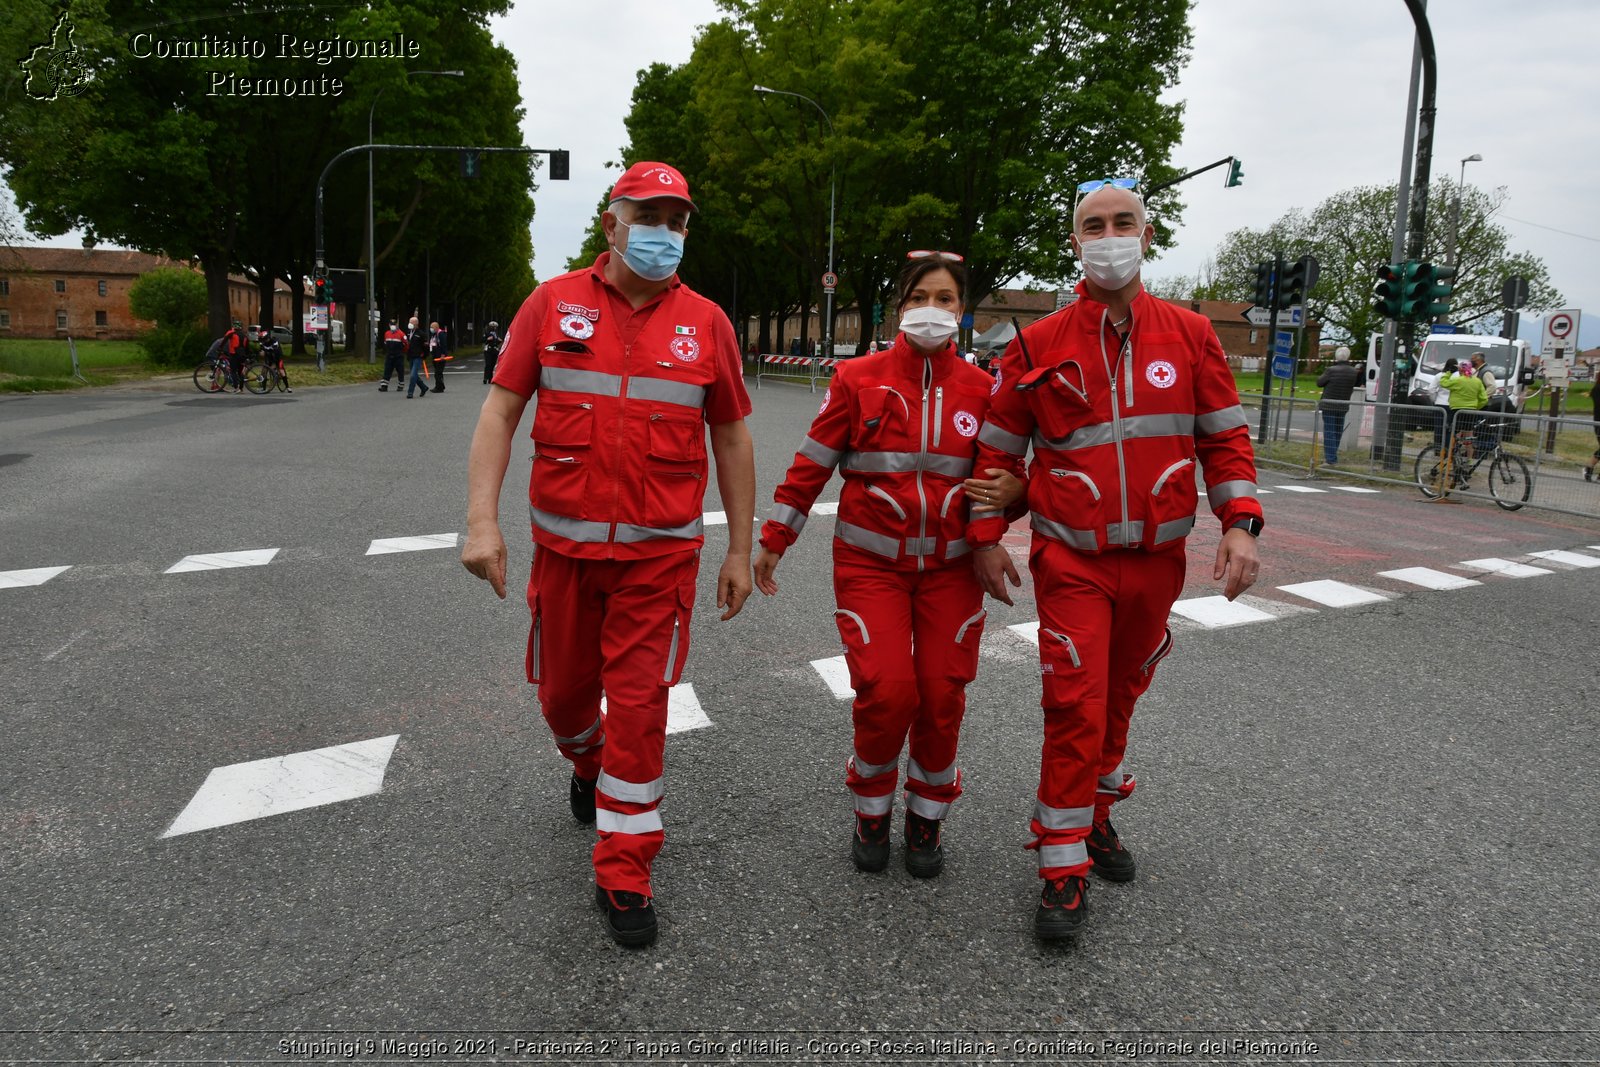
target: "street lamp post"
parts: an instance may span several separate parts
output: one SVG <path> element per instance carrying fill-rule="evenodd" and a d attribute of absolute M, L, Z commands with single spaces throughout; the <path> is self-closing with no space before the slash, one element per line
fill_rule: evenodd
<path fill-rule="evenodd" d="M 1458 253 L 1459 226 L 1464 186 L 1464 172 L 1467 163 L 1484 160 L 1480 154 L 1475 153 L 1462 159 L 1458 184 L 1452 206 L 1449 242 L 1447 249 L 1446 266 L 1455 267 Z M 1447 316 L 1441 315 L 1434 321 L 1441 322 L 1447 321 Z"/>
<path fill-rule="evenodd" d="M 824 286 L 825 312 L 823 322 L 823 358 L 831 358 L 833 354 L 833 286 Z M 834 276 L 834 242 L 835 220 L 836 166 L 831 160 L 832 154 L 830 145 L 830 207 L 828 261 L 827 271 L 830 276 Z M 756 85 L 753 90 L 758 93 L 790 96 L 806 101 L 816 108 L 823 117 L 829 129 L 830 139 L 835 136 L 830 117 L 817 101 L 803 94 Z M 813 362 L 811 366 L 812 374 L 812 390 L 815 391 L 815 381 L 817 364 Z"/>
<path fill-rule="evenodd" d="M 378 332 L 378 322 L 375 316 L 375 235 L 374 212 L 374 167 L 373 154 L 368 150 L 367 240 L 367 313 L 369 321 L 369 363 L 374 363 Z M 424 75 L 464 77 L 464 70 L 419 70 L 406 72 L 405 77 Z M 374 118 L 376 105 L 389 86 L 385 85 L 378 91 L 369 110 L 368 145 L 373 143 Z"/>

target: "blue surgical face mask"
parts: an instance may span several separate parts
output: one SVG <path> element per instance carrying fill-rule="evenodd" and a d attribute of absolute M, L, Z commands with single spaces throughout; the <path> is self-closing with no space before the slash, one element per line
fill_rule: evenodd
<path fill-rule="evenodd" d="M 629 268 L 642 278 L 651 281 L 662 281 L 671 277 L 676 271 L 682 259 L 685 235 L 673 231 L 666 225 L 629 225 L 618 219 L 616 225 L 627 232 L 627 246 L 620 254 Z"/>

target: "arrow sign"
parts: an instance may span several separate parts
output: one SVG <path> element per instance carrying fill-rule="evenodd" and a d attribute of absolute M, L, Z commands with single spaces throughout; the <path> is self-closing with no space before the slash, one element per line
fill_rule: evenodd
<path fill-rule="evenodd" d="M 1297 329 L 1303 325 L 1304 308 L 1302 304 L 1279 309 L 1279 325 Z M 1251 326 L 1266 327 L 1271 326 L 1271 314 L 1269 309 L 1257 306 L 1253 306 L 1240 314 Z"/>

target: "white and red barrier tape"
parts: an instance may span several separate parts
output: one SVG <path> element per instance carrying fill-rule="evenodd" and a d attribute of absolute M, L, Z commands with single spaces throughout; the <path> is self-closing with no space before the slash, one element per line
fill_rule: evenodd
<path fill-rule="evenodd" d="M 814 363 L 820 367 L 832 367 L 844 360 L 837 358 L 829 358 L 777 355 L 767 355 L 763 357 L 763 363 L 777 365 L 804 365 Z"/>

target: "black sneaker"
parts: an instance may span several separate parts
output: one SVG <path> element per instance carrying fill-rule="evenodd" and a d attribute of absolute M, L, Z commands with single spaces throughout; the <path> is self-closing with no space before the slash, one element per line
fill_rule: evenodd
<path fill-rule="evenodd" d="M 1136 865 L 1133 855 L 1123 846 L 1108 818 L 1094 823 L 1085 842 L 1086 849 L 1094 865 L 1094 872 L 1104 879 L 1115 882 L 1126 882 L 1135 879 Z"/>
<path fill-rule="evenodd" d="M 653 944 L 657 937 L 658 925 L 651 898 L 635 892 L 608 890 L 596 885 L 596 904 L 607 912 L 607 923 L 610 934 L 617 943 L 626 947 L 643 947 Z"/>
<path fill-rule="evenodd" d="M 571 777 L 569 792 L 569 802 L 573 816 L 580 824 L 594 824 L 596 820 L 596 806 L 595 793 L 597 780 L 582 778 L 574 772 Z"/>
<path fill-rule="evenodd" d="M 1033 924 L 1035 935 L 1046 942 L 1073 939 L 1082 932 L 1087 920 L 1086 878 L 1074 875 L 1046 881 L 1041 896 L 1041 900 L 1034 917 Z"/>
<path fill-rule="evenodd" d="M 852 858 L 857 869 L 869 873 L 882 872 L 886 868 L 889 856 L 890 816 L 886 814 L 881 816 L 864 816 L 857 813 L 856 818 L 856 827 L 852 837 Z"/>
<path fill-rule="evenodd" d="M 1594 478 L 1594 467 L 1589 466 L 1584 469 L 1584 480 L 1587 482 L 1592 482 Z"/>
<path fill-rule="evenodd" d="M 919 878 L 931 878 L 941 874 L 944 858 L 940 837 L 941 821 L 925 818 L 913 812 L 907 812 L 905 828 L 907 848 L 904 859 L 907 871 L 913 876 Z"/>

